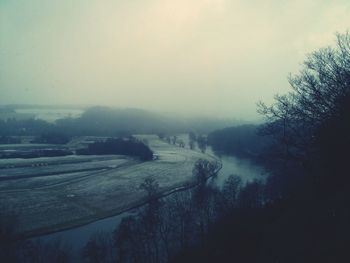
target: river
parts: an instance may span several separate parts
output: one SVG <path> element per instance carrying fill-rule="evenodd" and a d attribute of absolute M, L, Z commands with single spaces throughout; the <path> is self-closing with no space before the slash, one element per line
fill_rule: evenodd
<path fill-rule="evenodd" d="M 118 215 L 100 220 L 84 225 L 70 229 L 42 236 L 37 238 L 33 238 L 33 240 L 39 239 L 45 243 L 46 242 L 60 240 L 63 244 L 71 249 L 72 253 L 75 257 L 78 257 L 80 251 L 85 245 L 93 234 L 101 232 L 106 233 L 112 233 L 120 223 L 123 218 L 137 213 L 137 208 Z M 267 176 L 266 171 L 261 167 L 253 163 L 247 159 L 242 159 L 231 156 L 221 155 L 223 156 L 218 157 L 222 163 L 222 168 L 219 172 L 217 177 L 210 179 L 210 183 L 216 185 L 217 187 L 221 187 L 226 179 L 232 174 L 239 175 L 244 183 L 255 180 L 264 180 Z M 209 154 L 214 154 L 209 148 Z"/>

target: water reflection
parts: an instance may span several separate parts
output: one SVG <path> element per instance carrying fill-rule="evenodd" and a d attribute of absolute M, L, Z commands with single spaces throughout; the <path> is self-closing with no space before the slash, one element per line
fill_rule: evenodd
<path fill-rule="evenodd" d="M 253 162 L 248 159 L 242 159 L 231 156 L 227 156 L 223 155 L 223 156 L 219 157 L 222 163 L 222 168 L 219 173 L 217 177 L 213 179 L 213 182 L 216 186 L 221 187 L 225 181 L 229 176 L 233 174 L 241 177 L 243 183 L 250 182 L 256 180 L 265 180 L 268 175 L 265 169 L 262 167 L 253 163 Z"/>

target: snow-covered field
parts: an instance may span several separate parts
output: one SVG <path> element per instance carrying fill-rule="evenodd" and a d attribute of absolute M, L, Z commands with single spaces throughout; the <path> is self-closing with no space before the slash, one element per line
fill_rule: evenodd
<path fill-rule="evenodd" d="M 0 199 L 2 204 L 6 204 L 6 209 L 13 210 L 19 213 L 21 222 L 21 231 L 29 235 L 46 233 L 76 226 L 119 213 L 143 202 L 145 194 L 138 186 L 150 175 L 158 181 L 161 191 L 165 192 L 177 187 L 185 185 L 192 181 L 192 169 L 195 161 L 201 158 L 212 159 L 213 157 L 185 148 L 181 148 L 175 145 L 171 145 L 158 139 L 156 135 L 145 135 L 137 137 L 147 140 L 151 148 L 159 159 L 148 162 L 143 162 L 122 156 L 89 156 L 41 158 L 26 160 L 1 160 L 0 165 Z"/>

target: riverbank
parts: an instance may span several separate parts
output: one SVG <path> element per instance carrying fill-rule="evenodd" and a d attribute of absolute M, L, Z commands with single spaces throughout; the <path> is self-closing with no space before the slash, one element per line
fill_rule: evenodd
<path fill-rule="evenodd" d="M 133 162 L 132 160 L 119 158 L 115 159 L 116 165 L 111 165 L 108 160 L 108 168 L 101 165 L 101 170 L 58 174 L 47 176 L 29 176 L 25 178 L 8 178 L 0 183 L 5 186 L 0 191 L 0 198 L 14 211 L 20 211 L 19 216 L 21 224 L 20 233 L 26 237 L 38 236 L 73 228 L 99 220 L 117 215 L 145 204 L 146 196 L 143 190 L 138 187 L 146 178 L 151 176 L 158 182 L 161 195 L 165 196 L 177 191 L 185 190 L 193 186 L 192 170 L 195 162 L 199 159 L 206 159 L 210 161 L 217 161 L 212 156 L 188 149 L 169 144 L 163 141 L 159 140 L 157 136 L 148 135 L 143 137 L 147 140 L 150 147 L 158 156 L 157 160 L 146 162 Z M 38 173 L 36 169 L 22 168 L 17 169 L 26 169 L 34 173 Z M 38 169 L 55 169 L 54 165 Z M 12 168 L 12 174 L 16 174 L 16 168 Z M 83 162 L 81 168 L 89 163 Z M 63 165 L 57 165 L 58 170 Z"/>
<path fill-rule="evenodd" d="M 40 240 L 45 243 L 48 242 L 53 242 L 60 240 L 63 244 L 72 249 L 72 254 L 75 258 L 75 262 L 80 262 L 80 253 L 82 249 L 92 237 L 100 234 L 105 235 L 111 235 L 121 222 L 123 218 L 136 215 L 141 210 L 137 209 L 131 209 L 107 218 L 66 230 L 38 237 L 32 240 Z M 264 180 L 267 175 L 266 171 L 261 167 L 246 159 L 240 159 L 233 156 L 220 156 L 220 168 L 218 171 L 218 175 L 208 180 L 208 184 L 214 185 L 214 187 L 220 188 L 228 177 L 232 174 L 234 174 L 241 177 L 243 183 L 245 183 L 256 180 Z M 170 194 L 176 191 L 188 190 L 190 188 L 178 188 L 171 192 L 167 193 Z M 209 147 L 208 152 L 209 155 L 213 154 Z"/>
<path fill-rule="evenodd" d="M 108 213 L 96 215 L 95 217 L 91 217 L 86 219 L 81 219 L 75 222 L 65 224 L 65 225 L 55 227 L 51 227 L 47 229 L 41 229 L 40 231 L 30 232 L 25 234 L 23 238 L 28 238 L 39 237 L 43 235 L 51 234 L 76 228 L 77 227 L 81 227 L 88 224 L 104 219 L 118 216 L 124 213 L 126 213 L 141 207 L 148 203 L 146 196 L 143 199 L 130 205 L 130 206 L 124 209 L 114 210 L 108 211 Z M 185 191 L 195 187 L 199 184 L 193 180 L 180 186 L 175 186 L 164 192 L 159 192 L 159 199 L 164 198 L 173 194 L 177 192 Z M 215 173 L 217 173 L 223 168 L 221 164 Z M 207 180 L 211 178 L 208 176 Z"/>

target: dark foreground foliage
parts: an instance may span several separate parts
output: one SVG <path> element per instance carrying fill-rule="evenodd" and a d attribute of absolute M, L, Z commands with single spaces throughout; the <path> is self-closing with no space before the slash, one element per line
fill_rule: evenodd
<path fill-rule="evenodd" d="M 337 36 L 337 45 L 334 49 L 330 47 L 314 52 L 308 56 L 300 73 L 289 78 L 293 91 L 286 95 L 276 97 L 276 102 L 271 106 L 260 104 L 259 109 L 268 119 L 261 132 L 275 139 L 273 161 L 280 164 L 273 167 L 274 174 L 264 186 L 263 204 L 260 208 L 244 206 L 219 220 L 197 246 L 183 251 L 174 258 L 173 262 L 349 262 L 350 258 L 347 247 L 350 241 L 350 182 L 348 162 L 349 158 L 350 138 L 350 34 Z"/>

